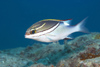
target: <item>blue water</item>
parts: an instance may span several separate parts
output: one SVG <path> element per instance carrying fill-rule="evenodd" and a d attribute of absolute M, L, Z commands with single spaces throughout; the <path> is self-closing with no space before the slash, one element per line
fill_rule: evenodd
<path fill-rule="evenodd" d="M 34 43 L 38 43 L 38 41 L 27 39 L 24 38 L 24 36 L 26 29 L 32 25 L 34 23 L 40 20 L 45 19 L 68 19 L 72 18 L 73 19 L 72 23 L 73 25 L 76 24 L 86 17 L 88 16 L 89 17 L 87 21 L 86 26 L 89 30 L 89 31 L 94 32 L 100 32 L 100 4 L 100 0 L 0 0 L 0 50 L 3 49 L 7 49 L 20 47 L 24 47 L 30 45 L 32 45 Z M 77 36 L 81 34 L 82 33 L 75 33 L 75 36 Z"/>

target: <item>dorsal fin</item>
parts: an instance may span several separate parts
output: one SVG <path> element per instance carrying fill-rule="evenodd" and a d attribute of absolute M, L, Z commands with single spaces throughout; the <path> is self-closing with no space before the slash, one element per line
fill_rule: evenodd
<path fill-rule="evenodd" d="M 60 21 L 64 21 L 73 20 L 71 19 L 68 19 L 64 20 L 58 20 Z"/>
<path fill-rule="evenodd" d="M 43 21 L 62 21 L 58 19 L 43 19 L 45 20 L 40 20 Z"/>
<path fill-rule="evenodd" d="M 73 20 L 71 19 L 62 20 L 56 19 L 44 19 L 40 21 L 52 21 L 50 20 L 55 21 L 64 21 Z"/>
<path fill-rule="evenodd" d="M 68 19 L 66 20 L 62 20 L 64 23 L 64 25 L 70 25 L 72 20 L 73 19 Z"/>

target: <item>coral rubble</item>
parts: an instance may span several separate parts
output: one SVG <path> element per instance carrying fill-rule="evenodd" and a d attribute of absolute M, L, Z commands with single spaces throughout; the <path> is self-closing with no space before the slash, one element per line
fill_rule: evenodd
<path fill-rule="evenodd" d="M 21 47 L 19 48 L 3 50 L 0 51 L 0 67 L 100 67 L 100 33 L 95 32 L 95 33 L 88 34 L 84 35 L 78 37 L 73 40 L 69 41 L 65 44 L 59 44 L 58 42 L 56 43 L 51 43 L 47 45 L 48 44 L 37 44 L 37 43 L 31 46 L 25 47 L 27 48 L 21 48 Z"/>

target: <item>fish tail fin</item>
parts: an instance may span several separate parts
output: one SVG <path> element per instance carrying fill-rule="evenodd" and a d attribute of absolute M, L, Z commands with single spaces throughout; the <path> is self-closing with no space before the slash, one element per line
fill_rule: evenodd
<path fill-rule="evenodd" d="M 79 23 L 75 26 L 76 30 L 80 32 L 89 33 L 88 29 L 86 29 L 84 25 L 85 25 L 86 19 L 89 17 L 87 17 L 84 19 Z"/>

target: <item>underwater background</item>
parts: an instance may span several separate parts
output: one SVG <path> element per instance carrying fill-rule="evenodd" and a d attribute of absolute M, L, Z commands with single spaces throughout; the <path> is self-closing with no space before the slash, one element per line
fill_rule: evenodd
<path fill-rule="evenodd" d="M 86 26 L 90 32 L 99 32 L 100 30 L 100 0 L 0 0 L 0 50 L 5 49 L 15 48 L 19 47 L 23 47 L 34 44 L 35 43 L 42 43 L 37 41 L 29 39 L 25 39 L 25 37 L 24 36 L 27 29 L 28 28 L 33 24 L 38 21 L 42 20 L 43 19 L 59 19 L 63 20 L 64 19 L 68 19 L 72 18 L 73 20 L 71 24 L 74 25 L 78 23 L 83 19 L 88 16 L 89 18 L 87 19 Z M 82 33 L 76 33 L 71 36 L 75 36 L 74 37 L 84 34 Z"/>

